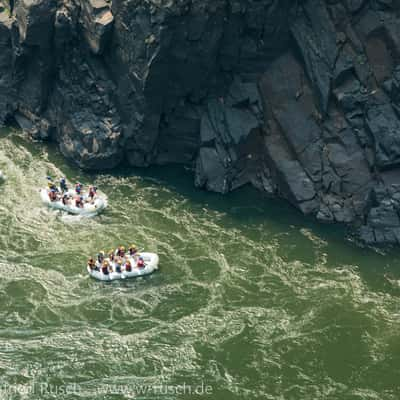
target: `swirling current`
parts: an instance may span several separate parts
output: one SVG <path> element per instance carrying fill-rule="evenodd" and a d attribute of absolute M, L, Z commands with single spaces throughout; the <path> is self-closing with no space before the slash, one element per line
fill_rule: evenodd
<path fill-rule="evenodd" d="M 0 168 L 9 178 L 0 188 L 0 399 L 11 399 L 269 399 L 286 400 L 293 399 L 394 400 L 400 397 L 400 257 L 397 251 L 378 251 L 360 248 L 346 238 L 341 228 L 318 225 L 304 218 L 287 205 L 265 198 L 248 187 L 223 197 L 193 189 L 191 172 L 179 167 L 120 170 L 107 173 L 87 174 L 67 163 L 53 147 L 29 141 L 18 130 L 2 130 L 0 136 Z M 160 255 L 160 270 L 151 276 L 134 280 L 107 283 L 95 281 L 86 275 L 86 259 L 100 250 L 131 242 Z M 102 215 L 90 219 L 70 216 L 49 210 L 41 204 L 38 191 L 49 174 L 55 177 L 66 176 L 70 181 L 93 182 L 108 196 L 109 206 Z"/>

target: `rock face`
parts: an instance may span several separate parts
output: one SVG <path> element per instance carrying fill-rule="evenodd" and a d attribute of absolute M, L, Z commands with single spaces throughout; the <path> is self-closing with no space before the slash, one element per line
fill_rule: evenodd
<path fill-rule="evenodd" d="M 108 169 L 124 162 L 135 167 L 153 164 L 182 163 L 192 165 L 195 171 L 195 185 L 223 194 L 249 183 L 269 195 L 285 198 L 301 211 L 323 221 L 349 224 L 362 240 L 370 244 L 400 243 L 400 0 L 73 0 L 0 0 L 0 125 L 15 119 L 25 131 L 37 138 L 57 141 L 63 154 L 85 169 Z"/>

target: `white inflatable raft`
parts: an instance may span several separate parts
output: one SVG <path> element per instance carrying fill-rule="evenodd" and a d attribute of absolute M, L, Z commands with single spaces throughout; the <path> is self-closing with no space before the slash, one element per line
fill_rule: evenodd
<path fill-rule="evenodd" d="M 100 265 L 96 265 L 96 269 L 92 270 L 88 265 L 87 270 L 90 276 L 98 280 L 105 281 L 110 281 L 122 279 L 131 278 L 148 275 L 152 273 L 158 269 L 159 258 L 157 254 L 153 253 L 148 253 L 144 252 L 140 253 L 140 257 L 142 257 L 144 261 L 144 267 L 140 268 L 137 267 L 137 257 L 126 257 L 126 260 L 129 260 L 132 266 L 131 272 L 125 271 L 125 264 L 122 265 L 122 272 L 120 273 L 116 272 L 116 264 L 112 262 L 109 262 L 112 268 L 112 272 L 105 274 L 100 270 Z"/>
<path fill-rule="evenodd" d="M 70 194 L 72 198 L 69 204 L 63 204 L 62 200 L 51 201 L 49 197 L 49 189 L 40 189 L 40 196 L 44 204 L 54 209 L 65 211 L 72 214 L 90 216 L 95 215 L 99 213 L 107 207 L 107 200 L 104 198 L 96 196 L 93 201 L 86 202 L 87 196 L 83 195 L 84 207 L 76 207 L 75 204 L 74 197 L 77 195 L 72 191 L 67 192 Z"/>

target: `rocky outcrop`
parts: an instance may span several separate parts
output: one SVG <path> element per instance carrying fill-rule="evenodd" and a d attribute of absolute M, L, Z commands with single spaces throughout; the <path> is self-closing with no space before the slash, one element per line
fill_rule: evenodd
<path fill-rule="evenodd" d="M 200 127 L 200 150 L 196 164 L 196 185 L 214 191 L 224 193 L 251 182 L 263 161 L 264 155 L 262 150 L 264 145 L 262 130 L 260 124 L 262 117 L 261 102 L 257 88 L 254 82 L 243 82 L 239 77 L 235 77 L 226 95 L 208 101 L 205 110 L 203 110 Z"/>
<path fill-rule="evenodd" d="M 360 239 L 370 244 L 400 243 L 400 4 L 397 0 L 145 0 L 64 0 L 18 0 L 11 2 L 4 3 L 0 10 L 0 124 L 14 118 L 26 132 L 38 138 L 56 141 L 64 155 L 83 168 L 94 169 L 112 168 L 121 163 L 137 166 L 172 163 L 193 165 L 196 185 L 223 194 L 249 183 L 268 195 L 285 198 L 301 211 L 323 221 L 349 224 Z"/>
<path fill-rule="evenodd" d="M 81 12 L 81 22 L 83 29 L 83 33 L 90 48 L 94 54 L 101 54 L 104 50 L 111 36 L 114 19 L 108 3 L 102 0 L 90 0 L 81 2 L 82 11 Z"/>

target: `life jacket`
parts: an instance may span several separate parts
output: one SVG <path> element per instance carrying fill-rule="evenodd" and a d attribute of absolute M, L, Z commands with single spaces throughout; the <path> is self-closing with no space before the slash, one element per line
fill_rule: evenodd
<path fill-rule="evenodd" d="M 144 268 L 145 266 L 144 261 L 143 259 L 139 259 L 137 262 L 137 267 L 140 268 Z"/>
<path fill-rule="evenodd" d="M 121 267 L 121 265 L 119 264 L 117 264 L 115 270 L 116 268 L 116 272 L 119 273 L 121 273 L 122 272 Z"/>
<path fill-rule="evenodd" d="M 75 189 L 76 193 L 80 194 L 81 192 L 82 186 L 79 184 L 78 183 L 75 187 Z"/>
<path fill-rule="evenodd" d="M 125 264 L 125 269 L 127 272 L 131 272 L 132 271 L 132 267 L 130 263 L 126 263 L 128 264 Z"/>

